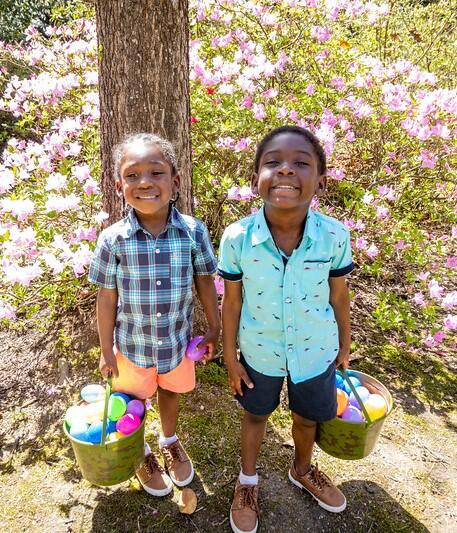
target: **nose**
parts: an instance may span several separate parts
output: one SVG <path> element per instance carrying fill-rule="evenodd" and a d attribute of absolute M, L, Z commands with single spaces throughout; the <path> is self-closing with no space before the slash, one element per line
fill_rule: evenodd
<path fill-rule="evenodd" d="M 294 170 L 287 162 L 283 162 L 280 166 L 278 170 L 278 174 L 280 175 L 284 175 L 288 176 L 293 175 L 295 174 Z"/>
<path fill-rule="evenodd" d="M 141 187 L 150 187 L 152 182 L 148 174 L 146 173 L 144 173 L 140 175 L 140 178 L 138 184 Z"/>

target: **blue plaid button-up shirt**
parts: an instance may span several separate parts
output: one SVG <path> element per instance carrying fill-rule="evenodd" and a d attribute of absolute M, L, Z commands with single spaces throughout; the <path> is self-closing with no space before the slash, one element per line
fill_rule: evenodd
<path fill-rule="evenodd" d="M 166 373 L 177 367 L 181 361 L 191 336 L 193 308 L 192 284 L 194 275 L 211 275 L 215 273 L 217 264 L 208 231 L 203 223 L 172 208 L 168 224 L 162 233 L 156 238 L 141 226 L 133 208 L 127 217 L 106 229 L 100 234 L 89 272 L 89 280 L 101 287 L 118 289 L 118 304 L 114 336 L 114 341 L 120 352 L 138 366 L 147 368 L 156 367 L 159 374 Z"/>

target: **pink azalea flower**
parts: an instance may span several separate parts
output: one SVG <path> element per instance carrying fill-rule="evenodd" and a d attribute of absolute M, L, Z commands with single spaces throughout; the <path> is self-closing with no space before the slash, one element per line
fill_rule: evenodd
<path fill-rule="evenodd" d="M 446 262 L 446 268 L 457 268 L 457 257 L 453 256 L 448 256 Z"/>
<path fill-rule="evenodd" d="M 214 278 L 214 282 L 217 294 L 219 295 L 223 295 L 224 293 L 224 283 L 223 279 L 219 276 L 217 276 Z"/>
<path fill-rule="evenodd" d="M 457 306 L 457 291 L 452 291 L 445 296 L 442 301 L 441 304 L 444 308 L 452 308 L 456 306 Z"/>
<path fill-rule="evenodd" d="M 355 243 L 355 247 L 358 249 L 364 250 L 368 248 L 368 242 L 365 238 L 361 237 L 357 237 Z"/>
<path fill-rule="evenodd" d="M 244 186 L 240 187 L 238 192 L 240 199 L 240 200 L 245 201 L 250 200 L 254 195 L 252 191 L 250 186 Z"/>
<path fill-rule="evenodd" d="M 421 281 L 426 281 L 430 275 L 430 272 L 423 272 L 417 276 L 417 279 Z"/>
<path fill-rule="evenodd" d="M 311 36 L 319 42 L 322 43 L 330 39 L 332 34 L 331 33 L 330 29 L 327 27 L 317 26 L 313 26 L 311 32 Z"/>
<path fill-rule="evenodd" d="M 416 293 L 413 297 L 413 302 L 421 307 L 423 307 L 427 305 L 423 294 L 421 293 Z"/>
<path fill-rule="evenodd" d="M 47 202 L 46 200 L 45 208 L 46 212 L 53 212 L 51 211 L 62 212 L 68 210 L 79 209 L 80 198 L 73 193 L 66 196 L 49 195 Z"/>
<path fill-rule="evenodd" d="M 255 118 L 260 121 L 263 121 L 266 116 L 265 108 L 264 108 L 263 104 L 253 104 L 253 113 Z"/>
<path fill-rule="evenodd" d="M 442 293 L 444 289 L 439 284 L 437 281 L 432 279 L 428 284 L 430 298 L 434 298 L 436 299 L 441 298 Z"/>
<path fill-rule="evenodd" d="M 447 329 L 453 330 L 457 330 L 457 315 L 447 315 L 444 321 L 444 324 Z"/>
<path fill-rule="evenodd" d="M 4 193 L 11 189 L 15 183 L 15 176 L 13 172 L 9 169 L 2 169 L 4 170 L 0 170 L 0 194 Z"/>
<path fill-rule="evenodd" d="M 436 165 L 437 161 L 437 157 L 429 151 L 427 150 L 422 150 L 420 153 L 419 157 L 421 160 L 421 167 L 424 168 L 434 168 Z"/>
<path fill-rule="evenodd" d="M 336 169 L 334 168 L 327 171 L 327 175 L 331 177 L 336 180 L 340 181 L 344 179 L 345 177 L 345 171 L 341 169 Z"/>
<path fill-rule="evenodd" d="M 106 212 L 102 210 L 94 216 L 94 219 L 96 223 L 101 224 L 106 220 L 109 218 L 109 214 Z"/>
<path fill-rule="evenodd" d="M 84 164 L 82 165 L 77 165 L 73 166 L 71 171 L 73 176 L 81 183 L 91 178 L 90 170 L 88 165 Z"/>
<path fill-rule="evenodd" d="M 445 333 L 442 331 L 437 331 L 433 336 L 434 340 L 438 343 L 440 343 L 444 340 L 445 336 Z"/>
<path fill-rule="evenodd" d="M 366 254 L 372 259 L 379 255 L 379 250 L 376 246 L 375 244 L 371 244 L 366 251 Z"/>
<path fill-rule="evenodd" d="M 10 304 L 1 300 L 0 301 L 0 320 L 4 319 L 8 319 L 12 320 L 16 318 L 15 312 L 15 308 Z"/>
<path fill-rule="evenodd" d="M 314 94 L 315 90 L 315 86 L 311 84 L 309 84 L 305 89 L 306 94 L 310 96 Z"/>
<path fill-rule="evenodd" d="M 58 191 L 63 189 L 66 187 L 67 183 L 67 177 L 64 175 L 60 173 L 57 172 L 48 176 L 47 181 L 45 186 L 45 190 L 49 191 L 54 190 Z"/>
<path fill-rule="evenodd" d="M 4 212 L 9 212 L 19 220 L 22 221 L 26 220 L 29 216 L 33 214 L 35 210 L 35 206 L 32 200 L 13 200 L 6 198 L 0 201 L 0 209 Z"/>
<path fill-rule="evenodd" d="M 389 218 L 390 216 L 389 210 L 387 207 L 383 206 L 379 206 L 378 205 L 376 214 L 378 219 L 383 220 L 385 220 Z"/>
<path fill-rule="evenodd" d="M 433 336 L 430 334 L 428 334 L 426 338 L 424 340 L 424 345 L 428 347 L 428 348 L 432 348 L 436 346 L 437 343 Z"/>
<path fill-rule="evenodd" d="M 235 152 L 239 152 L 244 150 L 247 149 L 252 142 L 253 141 L 249 138 L 242 138 L 235 144 L 234 149 Z"/>
<path fill-rule="evenodd" d="M 227 198 L 230 200 L 240 200 L 239 189 L 241 189 L 237 186 L 231 186 L 227 192 Z"/>
<path fill-rule="evenodd" d="M 398 250 L 402 250 L 406 247 L 406 243 L 405 240 L 401 239 L 396 243 L 395 248 Z"/>
<path fill-rule="evenodd" d="M 83 191 L 88 195 L 94 195 L 99 193 L 99 187 L 97 183 L 93 180 L 89 179 L 84 183 L 83 187 Z"/>

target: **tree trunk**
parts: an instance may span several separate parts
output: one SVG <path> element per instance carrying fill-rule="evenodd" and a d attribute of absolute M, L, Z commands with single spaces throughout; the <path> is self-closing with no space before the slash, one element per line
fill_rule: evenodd
<path fill-rule="evenodd" d="M 101 186 L 104 198 L 104 208 L 110 214 L 109 223 L 116 221 L 123 215 L 121 201 L 115 193 L 112 159 L 112 147 L 128 133 L 153 132 L 170 140 L 175 146 L 178 158 L 181 181 L 179 208 L 186 213 L 192 212 L 191 153 L 189 129 L 190 108 L 189 101 L 189 43 L 188 0 L 96 0 L 97 33 L 99 45 L 99 67 L 101 156 L 102 168 Z"/>

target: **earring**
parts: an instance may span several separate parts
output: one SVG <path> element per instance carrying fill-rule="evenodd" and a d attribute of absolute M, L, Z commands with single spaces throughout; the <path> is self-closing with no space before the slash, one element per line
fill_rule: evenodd
<path fill-rule="evenodd" d="M 176 197 L 174 198 L 170 198 L 170 203 L 173 207 L 179 199 L 180 195 L 178 190 L 176 193 Z"/>

